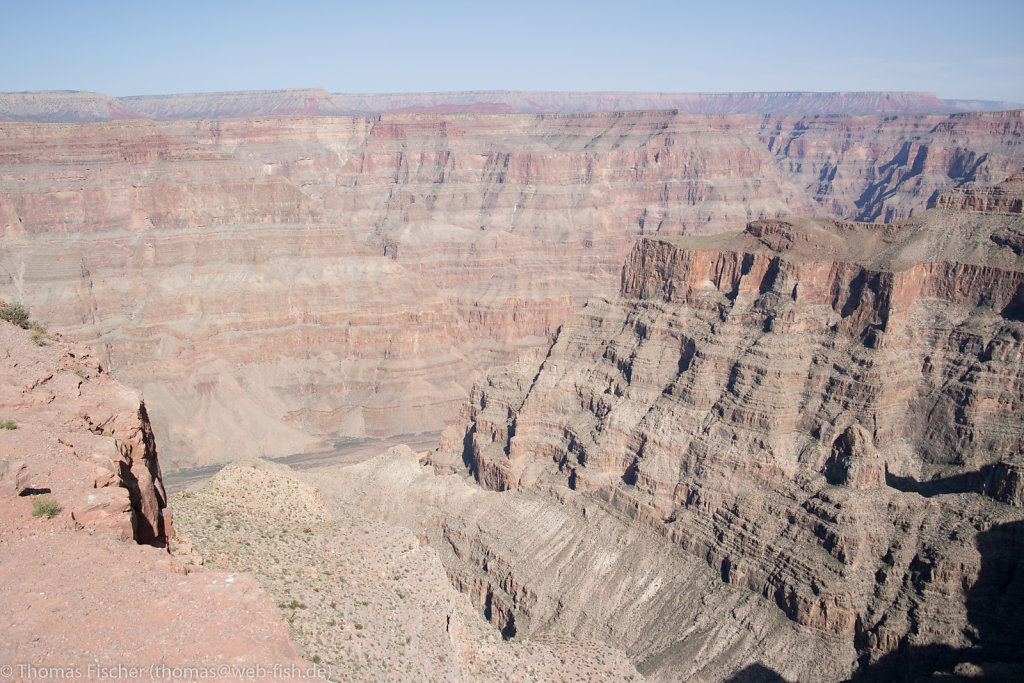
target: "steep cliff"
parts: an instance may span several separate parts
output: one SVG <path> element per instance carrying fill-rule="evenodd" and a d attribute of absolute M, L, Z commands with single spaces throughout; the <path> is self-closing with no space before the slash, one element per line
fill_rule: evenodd
<path fill-rule="evenodd" d="M 0 447 L 9 475 L 18 472 L 21 484 L 14 487 L 13 495 L 49 488 L 75 524 L 88 529 L 105 528 L 121 539 L 144 543 L 163 543 L 166 539 L 164 512 L 167 504 L 152 430 L 145 406 L 137 394 L 114 381 L 87 350 L 36 330 L 33 335 L 8 322 L 0 322 L 0 343 L 4 351 L 0 364 L 0 408 L 4 420 L 17 427 L 0 432 Z"/>
<path fill-rule="evenodd" d="M 432 461 L 441 470 L 467 463 L 479 485 L 524 499 L 562 500 L 557 509 L 584 508 L 587 521 L 609 517 L 625 528 L 646 527 L 668 546 L 653 557 L 697 558 L 722 582 L 767 599 L 753 622 L 763 624 L 773 609 L 805 628 L 805 641 L 832 653 L 836 669 L 828 672 L 767 653 L 754 663 L 788 676 L 828 678 L 850 676 L 855 649 L 862 675 L 884 677 L 895 671 L 978 671 L 1011 678 L 1022 669 L 1016 645 L 1024 612 L 1019 571 L 1022 546 L 1021 472 L 1024 438 L 1024 226 L 1019 211 L 1021 176 L 994 189 L 942 196 L 936 209 L 899 224 L 862 224 L 831 220 L 752 221 L 742 232 L 707 236 L 639 240 L 626 259 L 618 298 L 592 301 L 563 325 L 548 353 L 492 373 L 475 391 L 464 428 L 449 432 Z M 463 524 L 456 505 L 444 534 L 460 560 L 449 565 L 458 582 L 468 576 L 505 596 L 506 610 L 516 622 L 588 620 L 581 612 L 542 607 L 563 568 L 561 553 L 534 552 L 535 544 L 489 541 L 485 523 Z M 678 674 L 682 670 L 641 664 L 641 673 Z M 575 571 L 586 576 L 602 562 L 596 556 Z"/>
<path fill-rule="evenodd" d="M 173 122 L 131 121 L 96 124 L 5 124 L 0 127 L 0 286 L 4 297 L 25 303 L 60 329 L 87 343 L 113 374 L 145 392 L 166 466 L 225 460 L 235 455 L 275 455 L 323 447 L 320 439 L 437 430 L 452 418 L 486 368 L 512 360 L 522 349 L 543 347 L 561 322 L 591 296 L 613 293 L 623 260 L 637 236 L 719 232 L 750 220 L 827 212 L 849 218 L 920 213 L 937 190 L 1004 176 L 1022 166 L 1021 113 L 886 117 L 697 116 L 666 111 L 580 115 L 393 115 L 377 117 L 280 117 Z"/>
<path fill-rule="evenodd" d="M 0 557 L 0 603 L 0 654 L 4 677 L 14 680 L 102 680 L 120 678 L 188 678 L 187 668 L 203 679 L 240 680 L 261 666 L 264 676 L 275 680 L 308 680 L 319 676 L 296 654 L 280 615 L 252 577 L 212 571 L 189 572 L 165 547 L 172 533 L 156 448 L 145 407 L 137 394 L 112 379 L 85 348 L 36 328 L 33 333 L 0 320 Z"/>

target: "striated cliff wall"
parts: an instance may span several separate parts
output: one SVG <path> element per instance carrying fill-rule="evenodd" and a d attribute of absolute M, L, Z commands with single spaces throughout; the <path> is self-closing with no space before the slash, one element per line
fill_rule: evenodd
<path fill-rule="evenodd" d="M 896 671 L 950 670 L 967 662 L 996 677 L 1021 668 L 1013 645 L 1021 612 L 1020 581 L 1011 577 L 1019 561 L 1024 397 L 1024 260 L 1024 224 L 1015 212 L 964 210 L 1019 200 L 1020 176 L 994 188 L 941 197 L 935 210 L 893 226 L 818 219 L 754 221 L 738 234 L 640 240 L 625 261 L 618 298 L 593 300 L 564 324 L 548 353 L 493 372 L 474 391 L 463 428 L 450 431 L 431 460 L 440 469 L 466 462 L 479 484 L 488 489 L 580 501 L 626 523 L 650 528 L 683 556 L 700 558 L 725 583 L 761 595 L 841 661 L 847 648 L 856 649 L 861 675 L 884 677 Z M 446 536 L 462 560 L 452 571 L 497 586 L 521 585 L 508 599 L 510 614 L 536 619 L 534 594 L 546 594 L 558 556 L 542 553 L 516 569 L 522 550 L 492 543 L 498 558 L 470 554 L 481 534 L 470 529 Z M 782 665 L 768 657 L 760 663 L 781 673 Z M 571 618 L 548 610 L 541 619 Z"/>
<path fill-rule="evenodd" d="M 560 323 L 591 296 L 613 293 L 626 255 L 637 236 L 718 232 L 749 221 L 827 212 L 847 218 L 906 216 L 922 211 L 938 190 L 1003 176 L 1022 166 L 1021 112 L 896 117 L 687 115 L 674 112 L 619 112 L 581 115 L 403 114 L 364 118 L 282 117 L 156 123 L 144 120 L 94 124 L 3 124 L 0 128 L 0 286 L 4 295 L 87 343 L 114 374 L 144 391 L 167 466 L 223 460 L 241 454 L 269 456 L 323 447 L 322 438 L 373 436 L 438 429 L 454 416 L 485 369 L 547 342 Z"/>

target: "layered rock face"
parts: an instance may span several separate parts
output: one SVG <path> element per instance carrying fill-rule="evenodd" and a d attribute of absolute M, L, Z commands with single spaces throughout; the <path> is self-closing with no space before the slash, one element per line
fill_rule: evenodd
<path fill-rule="evenodd" d="M 502 492 L 488 491 L 462 475 L 458 454 L 438 452 L 418 456 L 397 449 L 359 465 L 318 470 L 305 475 L 322 490 L 330 506 L 356 508 L 371 516 L 412 529 L 435 549 L 451 581 L 493 625 L 516 641 L 598 642 L 623 651 L 647 681 L 727 681 L 740 672 L 759 681 L 766 666 L 790 680 L 838 680 L 851 670 L 856 653 L 852 645 L 831 634 L 810 634 L 758 594 L 722 581 L 703 559 L 687 553 L 647 524 L 639 523 L 594 496 L 559 485 L 523 487 Z"/>
<path fill-rule="evenodd" d="M 628 525 L 648 528 L 672 548 L 657 556 L 697 558 L 727 585 L 748 589 L 805 630 L 805 637 L 850 666 L 855 649 L 863 676 L 890 676 L 895 671 L 972 671 L 1011 678 L 1022 671 L 1016 643 L 1023 609 L 1019 568 L 1022 545 L 1021 450 L 1024 439 L 1024 223 L 1018 213 L 990 210 L 1018 206 L 1020 176 L 990 191 L 958 193 L 938 200 L 944 207 L 895 225 L 819 220 L 754 221 L 743 232 L 704 237 L 646 239 L 636 243 L 625 264 L 618 298 L 592 301 L 564 324 L 547 354 L 494 372 L 474 392 L 465 428 L 451 431 L 433 461 L 438 468 L 465 460 L 481 486 L 523 497 L 560 497 Z M 481 582 L 505 589 L 514 619 L 530 612 L 552 584 L 547 571 L 559 555 L 538 554 L 524 567 L 515 565 L 527 550 L 481 542 L 470 524 L 451 544 Z M 768 655 L 757 662 L 786 676 L 800 674 Z M 853 668 L 814 677 L 848 676 Z"/>
<path fill-rule="evenodd" d="M 750 220 L 831 211 L 848 218 L 919 213 L 937 190 L 1016 171 L 1021 164 L 1021 112 L 919 117 L 794 117 L 692 116 L 669 111 L 580 115 L 395 115 L 369 118 L 287 117 L 187 122 L 128 121 L 103 124 L 6 124 L 0 127 L 0 286 L 6 298 L 27 303 L 35 315 L 88 343 L 111 371 L 145 393 L 166 466 L 223 460 L 242 454 L 271 456 L 323 447 L 320 438 L 374 436 L 439 429 L 455 414 L 484 369 L 546 343 L 561 322 L 591 296 L 613 292 L 623 259 L 638 235 L 716 232 Z"/>
<path fill-rule="evenodd" d="M 785 170 L 788 178 L 813 197 L 819 209 L 818 214 L 864 221 L 893 221 L 908 218 L 934 203 L 940 195 L 951 187 L 950 179 L 969 176 L 972 184 L 990 187 L 1022 169 L 1020 143 L 1024 131 L 1019 113 L 982 114 L 975 117 L 889 117 L 875 116 L 765 117 L 758 129 L 758 138 L 775 156 L 777 166 Z M 993 155 L 1003 154 L 983 143 L 975 146 L 983 140 L 1002 140 L 1014 162 L 993 164 Z"/>

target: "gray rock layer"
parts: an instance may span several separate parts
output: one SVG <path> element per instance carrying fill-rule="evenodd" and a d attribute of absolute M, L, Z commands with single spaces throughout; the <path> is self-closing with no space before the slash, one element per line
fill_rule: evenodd
<path fill-rule="evenodd" d="M 826 672 L 792 652 L 766 652 L 755 663 L 790 677 L 832 679 L 859 672 L 868 677 L 888 672 L 979 667 L 992 676 L 1020 669 L 1019 654 L 1012 653 L 1022 611 L 1019 560 L 1021 547 L 1020 452 L 1024 437 L 1024 328 L 1021 316 L 1024 268 L 1017 242 L 1023 224 L 1017 214 L 942 209 L 894 226 L 821 221 L 754 221 L 743 232 L 700 238 L 649 239 L 638 242 L 626 260 L 619 297 L 593 301 L 565 323 L 546 355 L 492 373 L 474 392 L 463 429 L 448 432 L 436 464 L 467 462 L 479 485 L 523 499 L 562 500 L 563 508 L 592 510 L 663 538 L 664 550 L 643 549 L 642 558 L 695 558 L 715 575 L 710 585 L 742 588 L 763 599 L 756 620 L 763 626 L 775 613 L 806 629 L 805 641 L 831 653 L 836 668 Z M 598 606 L 571 617 L 554 608 L 535 618 L 536 595 L 552 588 L 568 571 L 558 552 L 536 551 L 524 536 L 500 557 L 463 551 L 474 542 L 449 531 L 459 562 L 472 565 L 518 619 L 617 623 Z M 642 673 L 681 675 L 675 664 L 656 657 Z M 602 561 L 592 557 L 573 572 L 590 580 Z M 624 586 L 644 571 L 636 567 L 607 585 Z M 636 591 L 629 598 L 605 597 L 598 604 L 632 605 Z M 499 534 L 477 522 L 468 538 Z M 701 595 L 716 591 L 683 583 Z"/>

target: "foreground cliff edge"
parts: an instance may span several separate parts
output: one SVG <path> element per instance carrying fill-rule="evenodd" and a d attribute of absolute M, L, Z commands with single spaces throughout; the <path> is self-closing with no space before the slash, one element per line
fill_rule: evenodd
<path fill-rule="evenodd" d="M 556 634 L 596 639 L 623 649 L 642 675 L 655 680 L 890 680 L 945 675 L 968 679 L 1019 680 L 1024 671 L 1024 520 L 1022 474 L 1024 434 L 1024 174 L 993 188 L 953 192 L 936 199 L 938 208 L 896 226 L 825 220 L 755 221 L 738 233 L 709 237 L 641 240 L 626 260 L 619 297 L 593 301 L 564 324 L 547 352 L 495 371 L 475 391 L 463 423 L 446 430 L 440 449 L 420 457 L 397 449 L 371 462 L 307 474 L 329 500 L 351 504 L 422 533 L 437 550 L 453 582 L 504 632 L 520 635 Z"/>
<path fill-rule="evenodd" d="M 138 395 L 110 378 L 86 349 L 51 335 L 30 332 L 0 320 L 0 465 L 0 640 L 0 664 L 4 678 L 11 680 L 199 679 L 238 680 L 255 671 L 272 680 L 308 680 L 317 672 L 295 652 L 280 616 L 260 586 L 250 576 L 211 571 L 189 571 L 165 548 L 171 528 L 155 445 L 146 410 Z"/>

